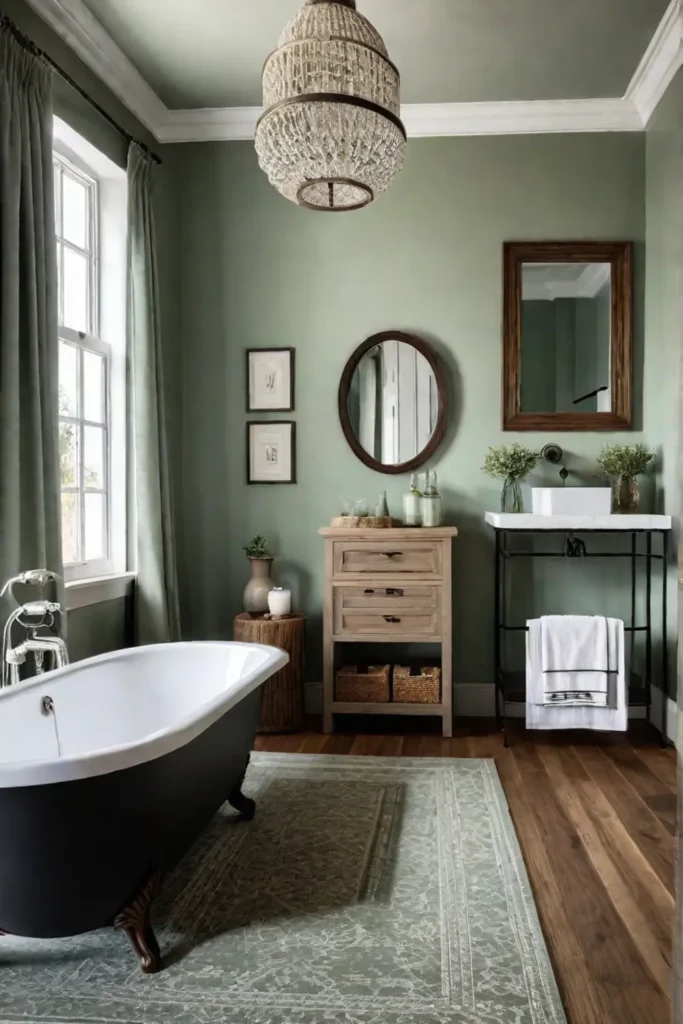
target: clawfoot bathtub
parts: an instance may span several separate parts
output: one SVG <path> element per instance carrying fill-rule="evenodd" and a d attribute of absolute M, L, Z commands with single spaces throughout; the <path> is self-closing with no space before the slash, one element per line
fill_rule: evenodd
<path fill-rule="evenodd" d="M 254 804 L 240 792 L 258 722 L 261 685 L 287 662 L 287 654 L 272 648 L 234 643 L 191 643 L 138 648 L 90 659 L 0 691 L 0 933 L 37 938 L 71 936 L 111 924 L 127 933 L 147 974 L 159 969 L 159 949 L 150 924 L 149 910 L 163 875 L 175 866 L 226 799 L 247 819 L 254 816 Z"/>

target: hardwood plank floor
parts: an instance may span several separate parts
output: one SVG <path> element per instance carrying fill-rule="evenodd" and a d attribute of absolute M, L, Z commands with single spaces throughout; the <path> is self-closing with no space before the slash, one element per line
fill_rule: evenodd
<path fill-rule="evenodd" d="M 504 749 L 501 737 L 489 721 L 458 723 L 453 739 L 445 740 L 435 733 L 412 731 L 410 722 L 381 721 L 386 732 L 368 732 L 368 723 L 356 718 L 345 723 L 351 731 L 323 737 L 313 721 L 308 732 L 286 736 L 257 737 L 256 750 L 367 756 L 494 757 L 505 790 L 533 888 L 541 920 L 570 1024 L 669 1024 L 674 902 L 674 870 L 676 810 L 676 754 L 662 750 L 650 733 L 637 725 L 623 740 L 580 734 L 530 734 L 520 726 L 513 731 L 510 749 Z"/>

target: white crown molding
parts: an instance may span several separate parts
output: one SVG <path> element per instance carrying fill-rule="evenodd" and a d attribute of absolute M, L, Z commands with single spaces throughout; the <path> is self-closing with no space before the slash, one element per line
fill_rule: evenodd
<path fill-rule="evenodd" d="M 680 0 L 672 0 L 644 56 L 639 65 L 627 90 L 625 98 L 634 104 L 640 115 L 644 126 L 646 126 L 676 73 L 683 64 L 683 8 Z"/>
<path fill-rule="evenodd" d="M 178 143 L 216 141 L 245 141 L 254 139 L 257 121 L 263 110 L 258 107 L 227 107 L 184 110 L 167 110 L 165 120 L 158 128 L 157 137 L 161 143 Z"/>
<path fill-rule="evenodd" d="M 68 45 L 84 63 L 88 66 L 151 133 L 158 137 L 158 128 L 166 119 L 168 111 L 165 105 L 133 64 L 81 0 L 27 0 L 36 12 Z"/>
<path fill-rule="evenodd" d="M 560 280 L 553 276 L 553 265 L 544 267 L 526 264 L 523 271 L 522 296 L 524 300 L 549 301 L 564 299 L 595 298 L 598 294 L 611 280 L 611 264 L 589 264 L 575 280 Z"/>
<path fill-rule="evenodd" d="M 590 99 L 582 100 L 487 102 L 404 105 L 402 113 L 409 137 L 466 136 L 576 132 L 616 132 L 643 131 L 642 122 L 633 104 L 623 99 Z"/>
<path fill-rule="evenodd" d="M 556 133 L 569 132 L 637 132 L 643 130 L 643 124 L 633 102 L 617 100 L 538 101 L 495 103 L 456 103 L 403 105 L 402 115 L 409 138 Z M 257 107 L 169 111 L 166 121 L 160 128 L 157 138 L 165 143 L 253 140 L 257 121 L 263 110 Z"/>
<path fill-rule="evenodd" d="M 405 104 L 402 111 L 409 137 L 468 136 L 520 134 L 604 132 L 635 132 L 643 130 L 678 69 L 683 65 L 683 0 L 672 0 L 624 97 L 620 99 L 599 99 L 487 103 Z M 136 68 L 81 0 L 28 0 L 30 5 L 153 134 L 159 142 L 170 143 L 253 140 L 259 107 L 232 107 L 216 109 L 169 110 Z"/>

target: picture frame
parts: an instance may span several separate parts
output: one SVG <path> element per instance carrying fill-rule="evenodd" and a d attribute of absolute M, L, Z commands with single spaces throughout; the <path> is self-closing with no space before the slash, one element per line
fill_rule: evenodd
<path fill-rule="evenodd" d="M 296 483 L 296 423 L 292 421 L 252 421 L 247 424 L 247 483 L 251 485 L 258 484 L 279 485 Z"/>
<path fill-rule="evenodd" d="M 295 408 L 295 350 L 291 348 L 265 348 L 261 349 L 248 349 L 246 353 L 246 399 L 247 413 L 260 412 L 293 412 Z"/>

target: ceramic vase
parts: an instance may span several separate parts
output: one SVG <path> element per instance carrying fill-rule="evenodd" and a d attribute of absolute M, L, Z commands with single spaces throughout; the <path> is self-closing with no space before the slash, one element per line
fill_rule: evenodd
<path fill-rule="evenodd" d="M 243 600 L 244 611 L 253 614 L 263 614 L 269 611 L 268 596 L 275 586 L 271 578 L 272 557 L 264 558 L 249 558 L 252 575 L 244 591 Z"/>
<path fill-rule="evenodd" d="M 615 513 L 626 514 L 636 514 L 639 508 L 640 494 L 639 484 L 637 477 L 632 476 L 625 474 L 620 474 L 613 483 L 613 505 Z"/>

